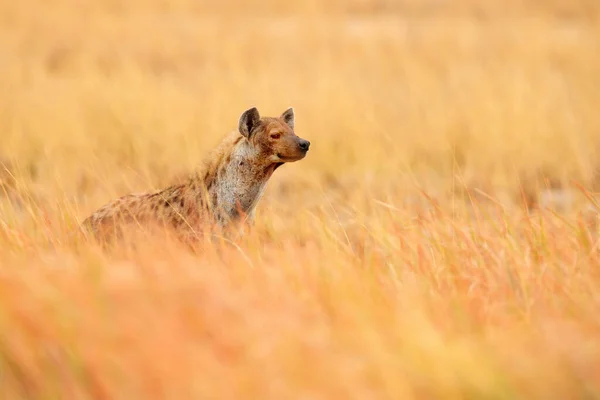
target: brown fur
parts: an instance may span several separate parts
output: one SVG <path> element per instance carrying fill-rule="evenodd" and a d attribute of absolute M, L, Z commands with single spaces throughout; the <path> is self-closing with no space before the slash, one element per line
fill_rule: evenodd
<path fill-rule="evenodd" d="M 266 183 L 276 169 L 284 163 L 303 159 L 310 143 L 294 134 L 294 114 L 292 109 L 288 109 L 279 118 L 260 117 L 255 107 L 244 112 L 240 118 L 237 132 L 227 135 L 203 162 L 198 170 L 187 181 L 153 192 L 126 195 L 111 202 L 96 211 L 83 222 L 83 226 L 97 237 L 121 233 L 124 226 L 149 226 L 155 224 L 174 229 L 177 233 L 186 237 L 195 237 L 207 227 L 213 226 L 225 228 L 238 221 L 252 220 L 255 208 L 264 190 Z"/>

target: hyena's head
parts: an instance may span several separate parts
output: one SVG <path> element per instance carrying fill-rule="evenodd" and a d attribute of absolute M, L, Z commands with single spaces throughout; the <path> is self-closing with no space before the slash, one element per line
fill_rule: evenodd
<path fill-rule="evenodd" d="M 292 108 L 287 109 L 279 118 L 265 117 L 261 118 L 257 109 L 254 107 L 244 112 L 239 119 L 239 132 L 258 150 L 265 160 L 273 164 L 279 164 L 297 161 L 305 157 L 310 145 L 310 142 L 297 136 L 294 131 L 294 112 Z"/>

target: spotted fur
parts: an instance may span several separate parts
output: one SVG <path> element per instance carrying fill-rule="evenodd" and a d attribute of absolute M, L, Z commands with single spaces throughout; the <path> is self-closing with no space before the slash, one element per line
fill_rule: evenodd
<path fill-rule="evenodd" d="M 261 117 L 255 107 L 241 114 L 238 125 L 238 131 L 227 135 L 202 163 L 195 173 L 183 183 L 172 185 L 159 191 L 126 195 L 111 202 L 96 211 L 83 222 L 83 226 L 94 235 L 102 237 L 121 232 L 122 226 L 142 226 L 157 224 L 171 228 L 187 236 L 195 236 L 208 226 L 226 228 L 235 222 L 253 220 L 255 208 L 262 195 L 268 180 L 279 166 L 287 162 L 298 161 L 306 156 L 310 143 L 294 134 L 294 109 L 288 109 L 279 118 Z"/>

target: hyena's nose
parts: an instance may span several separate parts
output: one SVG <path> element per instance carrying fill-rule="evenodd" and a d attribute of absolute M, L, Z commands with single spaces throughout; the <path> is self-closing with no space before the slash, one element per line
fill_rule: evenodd
<path fill-rule="evenodd" d="M 310 143 L 309 141 L 301 139 L 299 143 L 299 146 L 301 150 L 306 151 L 309 149 Z"/>

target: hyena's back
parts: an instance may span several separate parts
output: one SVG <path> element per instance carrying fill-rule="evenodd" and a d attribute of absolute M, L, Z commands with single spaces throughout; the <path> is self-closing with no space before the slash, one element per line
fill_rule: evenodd
<path fill-rule="evenodd" d="M 123 228 L 134 226 L 141 227 L 152 226 L 173 229 L 188 233 L 199 225 L 199 214 L 190 211 L 198 209 L 197 198 L 186 193 L 184 185 L 178 185 L 167 189 L 151 193 L 131 194 L 123 196 L 107 204 L 95 212 L 83 222 L 83 226 L 96 235 L 104 236 L 112 234 L 119 234 Z"/>

